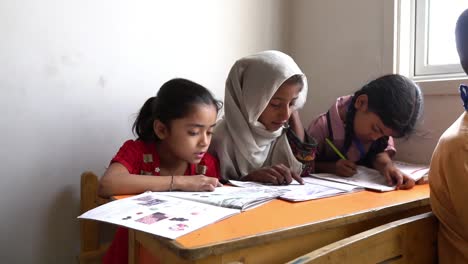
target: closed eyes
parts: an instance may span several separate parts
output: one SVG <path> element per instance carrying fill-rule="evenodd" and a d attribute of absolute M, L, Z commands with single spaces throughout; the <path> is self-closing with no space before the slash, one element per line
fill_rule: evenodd
<path fill-rule="evenodd" d="M 188 131 L 188 134 L 191 136 L 196 136 L 200 134 L 200 132 L 196 131 Z M 213 135 L 213 131 L 208 131 L 205 133 L 209 136 L 212 136 Z"/>

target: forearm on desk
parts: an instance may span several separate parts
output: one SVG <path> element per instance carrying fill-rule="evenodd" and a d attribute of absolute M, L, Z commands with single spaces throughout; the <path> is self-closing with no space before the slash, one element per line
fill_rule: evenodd
<path fill-rule="evenodd" d="M 393 162 L 388 153 L 384 151 L 384 152 L 379 153 L 375 158 L 375 159 L 372 164 L 374 169 L 379 170 L 377 171 L 382 172 L 386 166 L 391 165 L 393 166 Z"/>
<path fill-rule="evenodd" d="M 142 193 L 146 191 L 169 191 L 171 183 L 172 177 L 170 176 L 162 176 L 138 175 L 129 174 L 127 175 L 115 175 L 115 177 L 109 179 L 103 178 L 100 183 L 99 194 L 104 197 L 108 197 L 113 195 L 134 194 Z M 174 176 L 175 178 L 179 176 Z"/>
<path fill-rule="evenodd" d="M 113 195 L 132 194 L 142 193 L 149 190 L 152 191 L 170 191 L 172 178 L 171 176 L 164 176 L 142 175 L 130 174 L 126 168 L 122 165 L 114 162 L 107 170 L 100 181 L 99 192 L 99 196 L 108 197 Z"/>

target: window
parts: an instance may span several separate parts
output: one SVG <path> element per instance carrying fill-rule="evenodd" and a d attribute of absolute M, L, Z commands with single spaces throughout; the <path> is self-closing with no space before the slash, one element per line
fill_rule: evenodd
<path fill-rule="evenodd" d="M 413 75 L 415 79 L 422 78 L 433 78 L 439 76 L 453 76 L 462 75 L 463 71 L 460 65 L 455 42 L 455 29 L 456 21 L 461 13 L 468 8 L 468 0 L 415 0 L 412 7 L 414 16 L 414 46 L 412 57 L 414 61 Z"/>

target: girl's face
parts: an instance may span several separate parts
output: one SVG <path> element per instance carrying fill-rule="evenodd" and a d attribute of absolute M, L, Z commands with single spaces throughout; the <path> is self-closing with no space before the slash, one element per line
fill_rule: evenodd
<path fill-rule="evenodd" d="M 258 121 L 264 125 L 268 131 L 272 131 L 272 132 L 277 130 L 287 123 L 292 113 L 295 103 L 302 88 L 302 85 L 298 83 L 294 84 L 283 83 L 270 100 L 267 106 L 259 117 Z"/>
<path fill-rule="evenodd" d="M 158 121 L 155 121 L 154 126 L 155 133 L 161 140 L 161 144 L 164 144 L 165 148 L 169 153 L 166 153 L 176 159 L 183 160 L 189 163 L 194 164 L 199 163 L 207 151 L 211 140 L 214 127 L 216 123 L 217 111 L 214 105 L 198 104 L 199 105 L 194 105 L 188 115 L 182 118 L 173 120 L 170 123 L 170 127 L 167 126 Z"/>
<path fill-rule="evenodd" d="M 396 133 L 391 129 L 385 126 L 382 121 L 380 117 L 376 114 L 368 110 L 368 99 L 367 95 L 360 95 L 356 100 L 354 106 L 356 109 L 354 120 L 354 132 L 356 136 L 363 144 L 370 143 L 384 136 L 394 136 Z"/>

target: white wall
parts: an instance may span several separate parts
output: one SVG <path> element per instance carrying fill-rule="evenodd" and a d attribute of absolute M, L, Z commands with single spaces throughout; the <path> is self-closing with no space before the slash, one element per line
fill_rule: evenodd
<path fill-rule="evenodd" d="M 288 32 L 290 41 L 287 49 L 296 60 L 308 77 L 310 87 L 307 104 L 301 113 L 304 124 L 308 125 L 315 116 L 328 109 L 338 96 L 350 94 L 372 79 L 392 72 L 392 62 L 388 55 L 392 53 L 391 35 L 391 24 L 388 24 L 388 14 L 392 12 L 391 0 L 355 0 L 351 1 L 337 0 L 295 0 L 291 8 L 291 27 Z M 417 132 L 408 140 L 397 142 L 398 153 L 397 158 L 412 162 L 428 163 L 436 143 L 441 134 L 462 112 L 461 101 L 452 91 L 450 95 L 425 95 L 425 114 Z"/>
<path fill-rule="evenodd" d="M 1 171 L 0 258 L 2 263 L 74 263 L 79 247 L 78 228 L 79 176 L 86 169 L 100 174 L 126 138 L 132 138 L 131 127 L 135 114 L 145 99 L 155 94 L 162 83 L 173 77 L 186 77 L 206 85 L 222 100 L 224 95 L 224 82 L 229 69 L 236 59 L 264 49 L 282 49 L 284 45 L 282 38 L 285 29 L 284 2 L 279 0 L 143 1 L 88 0 L 84 1 L 42 0 L 9 0 L 0 2 L 0 113 L 0 136 L 2 143 L 0 150 Z"/>

